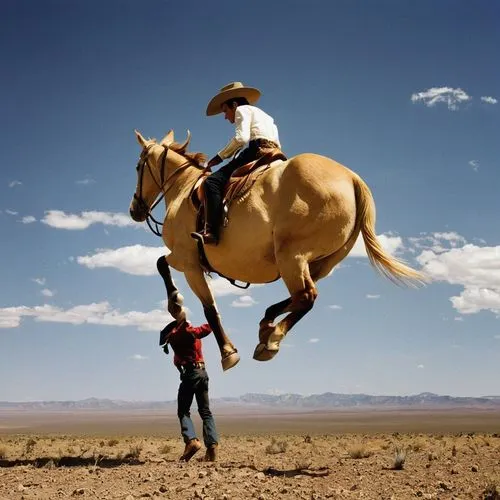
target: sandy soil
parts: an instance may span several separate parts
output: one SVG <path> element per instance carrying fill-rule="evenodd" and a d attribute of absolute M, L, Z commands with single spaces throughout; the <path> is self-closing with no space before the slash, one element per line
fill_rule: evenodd
<path fill-rule="evenodd" d="M 51 433 L 41 434 L 23 430 L 22 434 L 16 432 L 12 418 L 8 421 L 0 419 L 0 499 L 64 498 L 121 499 L 153 498 L 192 499 L 237 499 L 252 498 L 264 500 L 279 498 L 302 499 L 344 498 L 387 499 L 427 498 L 432 499 L 500 499 L 500 434 L 493 432 L 476 432 L 469 429 L 493 426 L 500 427 L 499 414 L 496 423 L 478 412 L 467 425 L 468 432 L 446 432 L 446 419 L 441 415 L 441 432 L 427 432 L 427 426 L 435 424 L 432 414 L 407 416 L 406 426 L 420 426 L 422 432 L 379 432 L 376 424 L 374 431 L 353 432 L 345 420 L 346 433 L 332 432 L 322 434 L 324 426 L 317 422 L 334 422 L 342 417 L 337 415 L 296 416 L 303 425 L 303 430 L 266 432 L 266 418 L 262 419 L 260 427 L 255 432 L 255 418 L 234 420 L 230 415 L 225 418 L 233 422 L 232 434 L 225 433 L 219 421 L 221 443 L 218 462 L 208 463 L 203 461 L 203 449 L 188 463 L 178 461 L 184 447 L 172 420 L 164 437 L 149 431 L 136 415 L 129 422 L 130 430 L 140 424 L 145 431 L 139 436 L 120 432 L 97 435 L 77 432 L 78 419 L 73 422 L 75 428 L 71 434 Z M 453 413 L 448 413 L 451 427 L 457 425 Z M 351 425 L 359 429 L 356 418 L 351 415 Z M 35 427 L 40 426 L 39 417 L 32 422 Z M 103 415 L 94 417 L 100 422 Z"/>

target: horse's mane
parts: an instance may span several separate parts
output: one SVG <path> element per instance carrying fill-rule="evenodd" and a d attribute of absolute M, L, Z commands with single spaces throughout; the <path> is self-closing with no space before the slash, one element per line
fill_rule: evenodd
<path fill-rule="evenodd" d="M 205 163 L 207 159 L 207 155 L 203 153 L 199 152 L 188 152 L 187 149 L 188 144 L 182 144 L 174 142 L 169 145 L 169 148 L 181 155 L 192 162 L 198 167 L 203 168 Z"/>

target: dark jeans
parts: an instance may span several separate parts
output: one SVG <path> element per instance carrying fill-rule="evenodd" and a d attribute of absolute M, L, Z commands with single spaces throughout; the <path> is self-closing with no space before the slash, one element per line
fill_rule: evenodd
<path fill-rule="evenodd" d="M 234 171 L 238 168 L 262 156 L 260 149 L 260 145 L 255 141 L 251 141 L 246 149 L 241 152 L 239 156 L 229 162 L 218 170 L 206 178 L 204 186 L 206 199 L 206 218 L 209 231 L 218 237 L 220 230 L 220 225 L 222 217 L 222 206 L 224 191 L 225 187 Z"/>
<path fill-rule="evenodd" d="M 206 447 L 218 443 L 218 437 L 214 419 L 209 406 L 209 401 L 208 388 L 209 378 L 205 369 L 201 368 L 186 371 L 181 376 L 181 382 L 178 392 L 178 416 L 181 427 L 181 433 L 186 443 L 192 439 L 197 437 L 190 414 L 190 409 L 193 401 L 193 397 L 196 397 L 198 411 L 203 423 L 203 439 Z"/>

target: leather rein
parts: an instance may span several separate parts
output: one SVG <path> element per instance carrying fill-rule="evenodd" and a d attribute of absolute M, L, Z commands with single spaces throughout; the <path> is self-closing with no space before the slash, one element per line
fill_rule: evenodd
<path fill-rule="evenodd" d="M 163 223 L 155 219 L 152 213 L 153 209 L 158 205 L 165 196 L 172 185 L 168 182 L 181 171 L 191 165 L 188 164 L 180 166 L 164 180 L 166 160 L 169 148 L 170 147 L 154 143 L 143 148 L 136 169 L 139 174 L 139 196 L 135 192 L 133 197 L 139 205 L 147 214 L 146 221 L 151 231 L 157 236 L 162 237 L 160 227 Z M 147 166 L 151 176 L 156 185 L 160 189 L 161 194 L 149 208 L 142 197 L 144 171 Z M 163 151 L 160 156 L 160 182 L 158 182 L 148 161 L 149 150 L 156 145 L 163 147 Z"/>

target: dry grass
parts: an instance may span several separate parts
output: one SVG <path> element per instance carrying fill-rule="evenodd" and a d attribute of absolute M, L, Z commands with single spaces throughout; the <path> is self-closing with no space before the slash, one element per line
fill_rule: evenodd
<path fill-rule="evenodd" d="M 500 500 L 500 438 L 490 434 L 396 434 L 311 434 L 309 439 L 304 439 L 309 428 L 296 433 L 221 435 L 218 464 L 207 464 L 197 460 L 205 454 L 201 452 L 187 464 L 177 462 L 185 445 L 177 434 L 154 436 L 88 436 L 0 435 L 0 456 L 11 465 L 18 459 L 19 466 L 0 468 L 0 498 L 53 498 L 79 496 L 97 498 L 155 497 L 176 498 L 190 498 L 198 492 L 201 497 L 214 498 L 285 498 L 296 499 L 311 498 L 311 491 L 319 498 L 473 498 L 487 500 Z M 73 465 L 68 465 L 68 457 L 75 461 Z M 132 463 L 128 458 L 135 458 L 138 462 Z M 83 489 L 83 494 L 72 494 Z M 392 471 L 404 469 L 400 474 Z"/>
<path fill-rule="evenodd" d="M 355 444 L 349 447 L 347 451 L 348 454 L 350 458 L 356 459 L 360 459 L 367 458 L 373 455 L 373 452 L 367 448 L 367 446 L 363 443 L 355 443 Z"/>
<path fill-rule="evenodd" d="M 500 500 L 500 478 L 496 477 L 497 478 L 491 478 L 488 482 L 482 494 L 482 500 Z"/>
<path fill-rule="evenodd" d="M 158 452 L 163 455 L 169 454 L 172 450 L 172 446 L 168 444 L 163 444 L 158 448 Z"/>
<path fill-rule="evenodd" d="M 140 457 L 143 447 L 143 445 L 141 444 L 138 444 L 130 446 L 127 456 L 131 458 L 137 459 Z"/>
<path fill-rule="evenodd" d="M 34 438 L 30 438 L 26 441 L 25 448 L 25 455 L 30 455 L 34 450 L 35 446 L 37 443 L 37 442 Z"/>
<path fill-rule="evenodd" d="M 285 453 L 288 447 L 288 443 L 287 442 L 282 440 L 278 441 L 273 437 L 270 444 L 266 446 L 265 450 L 267 454 L 274 454 Z"/>
<path fill-rule="evenodd" d="M 404 468 L 407 456 L 407 449 L 399 445 L 395 447 L 394 456 L 394 461 L 392 467 L 393 470 L 401 470 Z"/>

